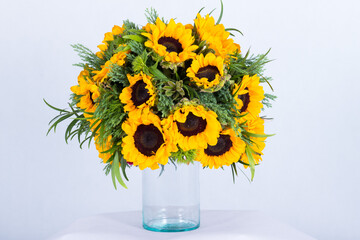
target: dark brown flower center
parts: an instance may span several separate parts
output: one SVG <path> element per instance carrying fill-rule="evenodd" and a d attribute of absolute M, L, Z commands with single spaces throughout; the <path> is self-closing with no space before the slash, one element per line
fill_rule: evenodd
<path fill-rule="evenodd" d="M 131 99 L 135 106 L 139 106 L 147 101 L 150 97 L 150 95 L 148 89 L 144 88 L 146 87 L 146 85 L 142 80 L 138 80 L 131 88 L 132 88 L 132 95 Z"/>
<path fill-rule="evenodd" d="M 89 96 L 90 100 L 94 106 L 95 103 L 92 97 L 93 94 L 90 90 L 89 92 Z"/>
<path fill-rule="evenodd" d="M 158 41 L 158 43 L 166 47 L 166 51 L 170 53 L 173 52 L 179 53 L 183 51 L 183 49 L 181 43 L 177 40 L 171 37 L 161 37 Z"/>
<path fill-rule="evenodd" d="M 199 69 L 196 75 L 199 79 L 202 78 L 207 78 L 209 82 L 213 81 L 218 73 L 219 75 L 220 73 L 217 67 L 209 65 L 210 66 L 203 67 Z"/>
<path fill-rule="evenodd" d="M 200 117 L 196 116 L 192 113 L 190 112 L 187 116 L 186 120 L 184 123 L 178 122 L 176 122 L 180 133 L 184 136 L 193 136 L 198 134 L 204 131 L 206 127 L 207 123 L 207 121 Z"/>
<path fill-rule="evenodd" d="M 144 155 L 149 156 L 155 155 L 157 150 L 159 149 L 164 142 L 164 140 L 162 134 L 157 127 L 156 128 L 153 124 L 147 125 L 142 124 L 138 126 L 136 132 L 135 131 L 134 138 L 135 146 L 138 150 L 140 152 Z"/>
<path fill-rule="evenodd" d="M 229 135 L 224 135 L 220 134 L 220 137 L 219 137 L 216 145 L 212 146 L 213 145 L 208 145 L 208 147 L 204 150 L 205 154 L 209 155 L 210 156 L 219 156 L 229 151 L 232 146 L 232 142 Z"/>
<path fill-rule="evenodd" d="M 242 112 L 246 111 L 250 102 L 250 98 L 249 91 L 248 93 L 240 95 L 238 95 L 238 97 L 241 101 L 242 99 L 243 105 L 241 109 L 240 112 Z M 246 90 L 248 90 L 247 86 L 245 89 Z"/>

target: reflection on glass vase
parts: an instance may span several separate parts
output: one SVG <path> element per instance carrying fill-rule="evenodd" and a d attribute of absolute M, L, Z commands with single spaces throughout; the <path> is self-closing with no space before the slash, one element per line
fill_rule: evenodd
<path fill-rule="evenodd" d="M 199 179 L 199 163 L 196 162 L 188 164 L 178 164 L 176 166 L 169 162 L 164 168 L 164 170 L 161 174 L 161 169 L 153 170 L 147 169 L 143 171 L 142 180 L 143 184 L 142 188 L 143 206 L 143 227 L 148 230 L 160 232 L 169 232 L 190 231 L 198 228 L 200 224 Z"/>

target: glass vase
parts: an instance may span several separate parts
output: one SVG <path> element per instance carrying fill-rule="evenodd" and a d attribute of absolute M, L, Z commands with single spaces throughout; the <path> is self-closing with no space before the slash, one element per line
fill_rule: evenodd
<path fill-rule="evenodd" d="M 177 167 L 171 163 L 165 164 L 163 171 L 161 168 L 156 170 L 145 169 L 142 174 L 143 220 L 143 227 L 148 230 L 159 232 L 169 232 L 190 231 L 198 228 L 200 224 L 200 213 L 199 174 L 199 164 L 195 162 L 188 164 L 177 164 Z"/>

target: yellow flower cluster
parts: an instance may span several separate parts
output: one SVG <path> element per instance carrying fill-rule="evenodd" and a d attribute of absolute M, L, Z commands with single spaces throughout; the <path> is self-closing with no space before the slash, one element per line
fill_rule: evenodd
<path fill-rule="evenodd" d="M 89 73 L 87 70 L 82 70 L 78 77 L 78 85 L 71 87 L 71 91 L 80 97 L 81 95 L 80 100 L 77 104 L 77 107 L 84 110 L 84 116 L 87 118 L 91 118 L 91 114 L 95 112 L 96 108 L 96 102 L 100 94 L 98 86 L 91 80 Z M 89 119 L 90 122 L 93 122 L 93 120 Z"/>
<path fill-rule="evenodd" d="M 124 29 L 123 27 L 120 27 L 116 25 L 112 28 L 112 31 L 110 32 L 105 33 L 104 39 L 102 42 L 102 44 L 98 45 L 98 48 L 101 50 L 95 54 L 102 59 L 104 58 L 104 52 L 108 49 L 109 45 L 109 41 L 110 42 L 114 40 L 114 36 L 119 36 L 123 33 Z"/>
<path fill-rule="evenodd" d="M 147 32 L 142 34 L 148 38 L 144 45 L 151 48 L 158 54 L 163 57 L 165 61 L 180 65 L 187 60 L 191 59 L 191 65 L 186 71 L 190 80 L 205 91 L 212 91 L 217 90 L 224 85 L 226 63 L 231 55 L 235 53 L 240 53 L 240 46 L 229 38 L 229 33 L 222 24 L 215 24 L 214 18 L 209 16 L 202 17 L 199 13 L 194 21 L 194 26 L 177 24 L 171 19 L 168 25 L 157 19 L 156 24 L 149 24 L 144 28 Z M 163 121 L 165 127 L 177 141 L 178 146 L 184 150 L 198 149 L 198 155 L 196 160 L 201 161 L 204 167 L 217 168 L 237 162 L 241 159 L 245 165 L 249 163 L 245 153 L 245 143 L 231 128 L 223 130 L 214 112 L 206 110 L 201 106 L 187 106 L 179 109 Z M 250 133 L 263 134 L 263 121 L 259 116 L 264 96 L 263 90 L 259 83 L 259 76 L 244 76 L 240 86 L 234 84 L 234 95 L 239 113 L 246 116 L 238 119 L 239 123 L 244 123 Z M 250 138 L 253 142 L 252 147 L 256 164 L 261 158 L 261 152 L 265 145 L 264 138 Z M 199 45 L 204 42 L 205 46 L 200 49 Z M 211 50 L 204 54 L 206 48 Z M 197 35 L 198 45 L 195 44 Z"/>
<path fill-rule="evenodd" d="M 111 65 L 114 64 L 116 64 L 120 66 L 123 66 L 125 62 L 126 54 L 129 52 L 120 51 L 120 52 L 113 55 L 110 60 L 106 61 L 106 62 L 100 71 L 94 71 L 92 72 L 96 74 L 93 79 L 97 82 L 102 82 L 108 77 L 107 74 L 109 73 Z"/>
<path fill-rule="evenodd" d="M 221 24 L 215 24 L 214 18 L 207 15 L 203 17 L 199 14 L 197 14 L 197 18 L 194 20 L 196 29 L 199 35 L 201 40 L 206 42 L 209 46 L 209 47 L 215 51 L 216 55 L 220 56 L 224 58 L 228 58 L 228 56 L 236 51 L 240 53 L 240 47 L 238 44 L 234 43 L 233 39 L 229 38 L 230 32 L 225 31 L 225 27 Z"/>
<path fill-rule="evenodd" d="M 77 107 L 83 110 L 85 118 L 90 122 L 93 131 L 104 119 L 99 119 L 96 124 L 93 116 L 101 99 L 100 92 L 111 91 L 115 94 L 119 107 L 113 111 L 118 111 L 126 116 L 116 129 L 121 127 L 122 133 L 116 135 L 110 134 L 105 141 L 96 133 L 95 144 L 103 163 L 112 163 L 113 158 L 111 149 L 115 147 L 126 161 L 142 170 L 146 168 L 156 169 L 166 164 L 173 153 L 180 151 L 193 151 L 196 155 L 195 160 L 201 162 L 203 167 L 218 168 L 240 162 L 246 167 L 254 160 L 257 165 L 261 159 L 262 153 L 265 146 L 264 121 L 259 115 L 263 106 L 264 92 L 258 76 L 238 74 L 237 79 L 232 79 L 230 63 L 240 55 L 240 46 L 231 39 L 229 33 L 222 24 L 216 24 L 214 18 L 207 15 L 203 18 L 199 13 L 191 26 L 177 23 L 172 18 L 167 24 L 158 18 L 155 23 L 149 23 L 141 29 L 128 30 L 126 26 L 114 26 L 111 32 L 106 33 L 102 44 L 97 47 L 101 50 L 95 54 L 101 63 L 96 69 L 88 68 L 80 73 L 77 85 L 71 88 L 77 99 Z M 234 121 L 224 123 L 219 115 L 219 111 L 213 109 L 210 104 L 204 103 L 199 95 L 211 96 L 215 99 L 220 97 L 215 95 L 220 90 L 227 91 L 230 97 L 227 101 L 233 104 L 230 111 L 235 117 Z M 119 66 L 123 70 L 121 79 L 113 81 L 111 72 L 114 66 Z M 164 106 L 164 92 L 170 93 L 169 98 L 173 97 L 172 93 L 176 92 L 180 94 L 181 98 L 169 100 L 170 104 Z M 149 58 L 152 63 L 152 67 L 146 65 Z M 248 148 L 253 157 L 248 160 Z M 142 55 L 137 51 L 141 48 L 145 49 Z M 143 64 L 138 71 L 137 64 Z M 191 90 L 197 92 L 192 95 Z M 245 132 L 249 134 L 244 137 Z"/>
<path fill-rule="evenodd" d="M 145 33 L 142 34 L 148 38 L 144 45 L 152 49 L 167 62 L 172 66 L 184 66 L 184 62 L 188 60 L 192 60 L 191 66 L 187 70 L 187 75 L 190 79 L 194 83 L 205 90 L 210 91 L 214 91 L 222 87 L 225 81 L 224 70 L 224 63 L 227 62 L 230 56 L 235 53 L 240 53 L 240 46 L 233 41 L 233 39 L 229 38 L 230 33 L 226 31 L 222 24 L 215 24 L 214 18 L 207 15 L 204 19 L 199 13 L 194 21 L 194 26 L 189 24 L 184 26 L 182 23 L 176 23 L 172 18 L 167 25 L 158 18 L 155 24 L 148 24 L 144 27 Z"/>
<path fill-rule="evenodd" d="M 251 133 L 259 135 L 264 135 L 264 121 L 259 115 L 263 106 L 262 101 L 264 98 L 264 91 L 262 86 L 260 86 L 260 79 L 257 75 L 251 76 L 245 75 L 242 79 L 240 85 L 234 84 L 233 94 L 234 94 L 237 104 L 236 106 L 239 113 L 243 115 L 243 118 L 238 119 L 239 123 L 244 123 L 246 130 Z M 249 137 L 252 142 L 251 148 L 254 153 L 253 157 L 257 165 L 263 154 L 262 150 L 266 147 L 264 142 L 266 138 L 260 137 Z M 243 153 L 241 157 L 241 161 L 243 162 L 245 167 L 249 165 L 249 160 L 247 154 Z"/>

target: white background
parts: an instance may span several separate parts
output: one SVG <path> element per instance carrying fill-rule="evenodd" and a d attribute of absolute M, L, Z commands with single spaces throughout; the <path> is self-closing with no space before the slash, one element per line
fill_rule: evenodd
<path fill-rule="evenodd" d="M 270 57 L 277 60 L 267 65 L 267 74 L 274 77 L 273 85 L 279 98 L 267 115 L 276 119 L 266 125 L 267 132 L 278 134 L 268 140 L 263 163 L 256 169 L 255 181 L 250 184 L 242 174 L 233 185 L 230 170 L 220 171 L 204 170 L 201 174 L 201 205 L 203 209 L 257 209 L 285 222 L 319 239 L 360 239 L 360 203 L 359 104 L 360 7 L 358 1 L 305 0 L 301 1 L 272 0 L 236 1 L 224 0 L 225 11 L 222 23 L 227 27 L 241 28 L 245 35 L 236 37 L 244 52 L 250 47 L 253 53 L 264 53 L 272 46 Z M 122 20 L 129 19 L 140 24 L 145 24 L 144 9 L 154 6 L 167 19 L 174 17 L 184 23 L 191 22 L 200 7 L 206 6 L 205 12 L 218 8 L 214 13 L 215 18 L 219 13 L 219 0 L 195 1 L 191 0 L 173 1 L 112 1 L 108 0 L 98 1 L 0 0 L 0 76 L 1 80 L 0 93 L 1 104 L 0 111 L 0 239 L 43 239 L 60 230 L 79 218 L 99 213 L 141 209 L 141 175 L 137 169 L 130 170 L 129 190 L 114 190 L 110 178 L 104 175 L 95 148 L 80 150 L 76 141 L 66 145 L 64 141 L 64 127 L 46 137 L 47 123 L 56 113 L 45 106 L 43 97 L 55 106 L 65 107 L 70 93 L 70 86 L 76 84 L 79 69 L 71 65 L 80 61 L 69 45 L 75 43 L 82 43 L 95 51 L 105 32 L 110 31 L 114 24 L 122 25 Z"/>

